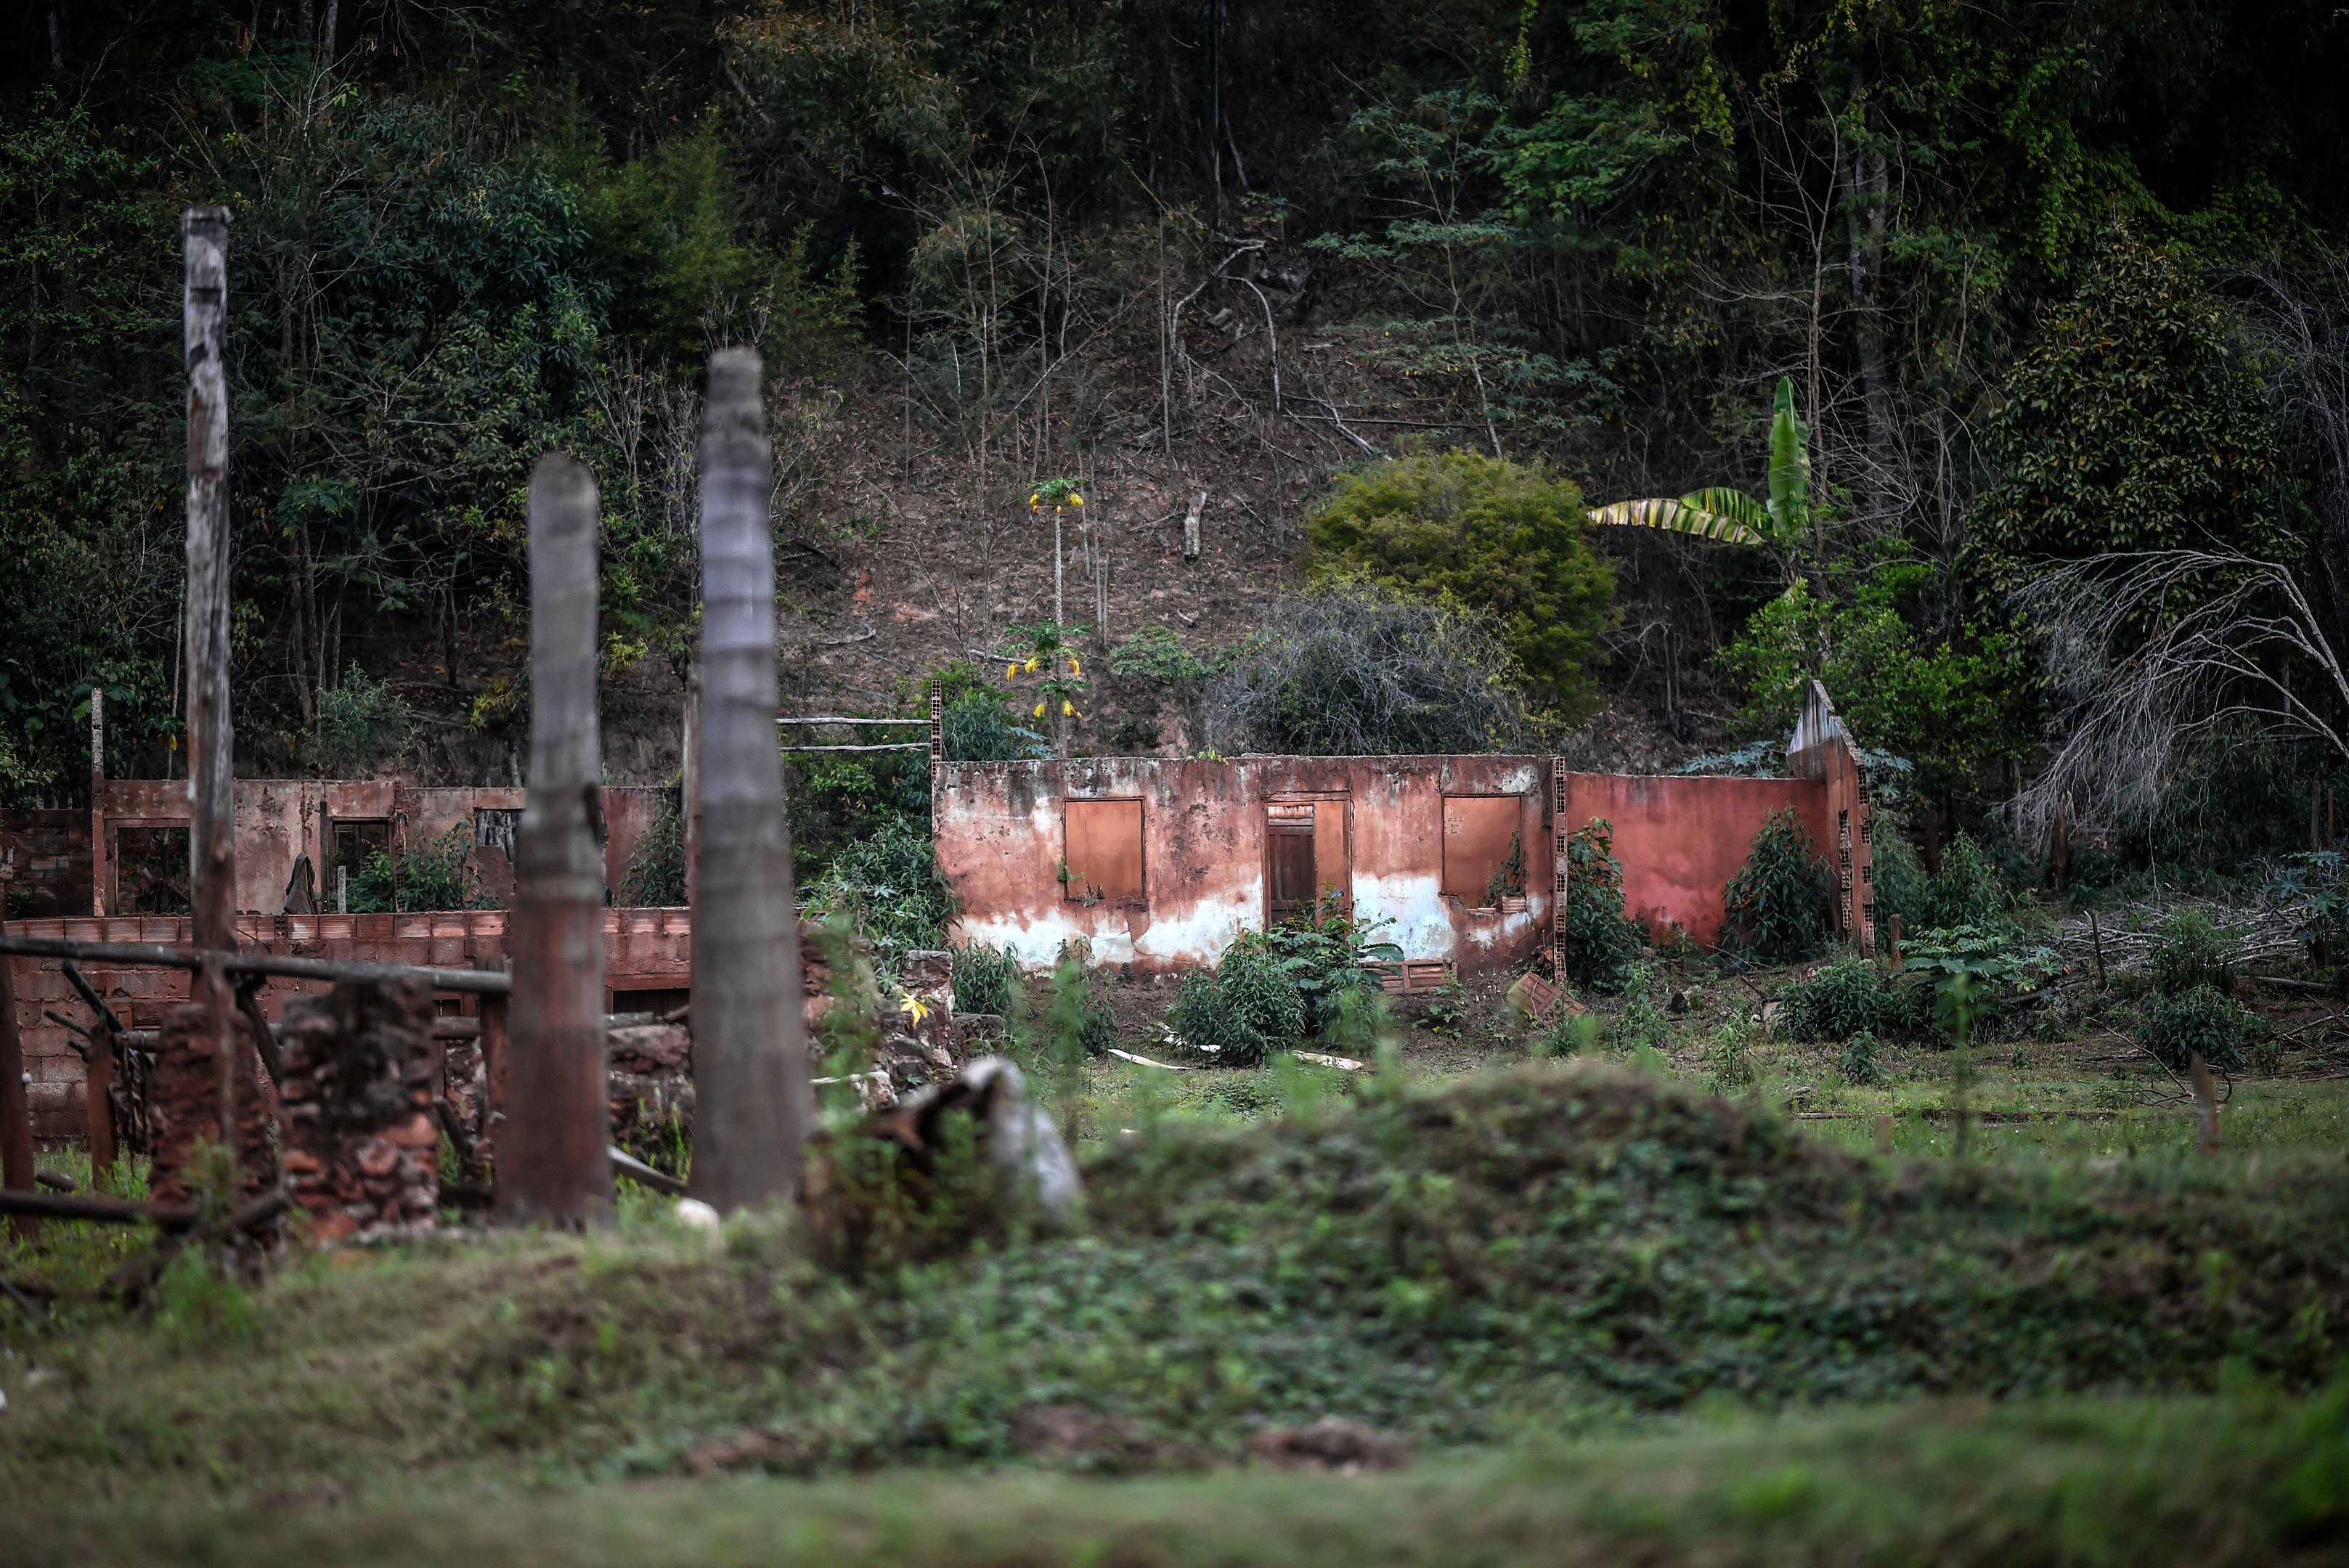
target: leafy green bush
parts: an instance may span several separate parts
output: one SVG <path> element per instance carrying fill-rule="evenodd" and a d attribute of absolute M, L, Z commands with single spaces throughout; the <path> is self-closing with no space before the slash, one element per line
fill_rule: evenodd
<path fill-rule="evenodd" d="M 1940 867 L 1931 879 L 1932 928 L 1953 928 L 1962 925 L 1991 926 L 2005 919 L 2013 905 L 2013 895 L 2000 869 L 1981 843 L 1970 834 L 1960 831 L 1942 852 Z"/>
<path fill-rule="evenodd" d="M 1570 720 L 1597 705 L 1591 669 L 1613 607 L 1613 569 L 1587 544 L 1587 507 L 1575 484 L 1545 469 L 1457 450 L 1388 459 L 1343 475 L 1307 526 L 1316 576 L 1365 574 L 1426 599 L 1450 598 L 1491 619 L 1545 697 Z"/>
<path fill-rule="evenodd" d="M 469 818 L 453 825 L 448 831 L 406 851 L 395 860 L 384 849 L 375 849 L 350 882 L 348 908 L 353 913 L 447 911 L 501 907 L 484 886 L 473 857 L 473 825 Z"/>
<path fill-rule="evenodd" d="M 1146 624 L 1108 655 L 1110 667 L 1116 675 L 1168 682 L 1201 679 L 1210 673 L 1209 666 L 1184 646 L 1169 627 L 1158 622 Z"/>
<path fill-rule="evenodd" d="M 1624 985 L 1624 1009 L 1613 1030 L 1613 1046 L 1619 1053 L 1630 1054 L 1644 1048 L 1661 1049 L 1669 1037 L 1669 1017 L 1656 997 L 1660 976 L 1659 966 L 1652 963 L 1635 963 L 1629 968 Z"/>
<path fill-rule="evenodd" d="M 2206 986 L 2224 995 L 2232 993 L 2234 983 L 2232 962 L 2238 947 L 2199 911 L 2185 908 L 2173 913 L 2161 926 L 2148 953 L 2148 967 L 2156 991 L 2173 998 Z"/>
<path fill-rule="evenodd" d="M 1167 1025 L 1190 1048 L 1228 1066 L 1255 1066 L 1306 1037 L 1308 1019 L 1307 1006 L 1288 971 L 1260 932 L 1244 934 L 1227 949 L 1216 971 L 1192 971 L 1184 976 L 1166 1018 Z"/>
<path fill-rule="evenodd" d="M 329 778 L 353 778 L 372 759 L 395 758 L 405 748 L 414 725 L 410 707 L 388 681 L 370 679 L 357 665 L 350 665 L 339 686 L 316 693 L 316 718 L 308 746 L 312 764 Z"/>
<path fill-rule="evenodd" d="M 946 703 L 942 708 L 941 744 L 945 758 L 955 760 L 991 761 L 1044 758 L 1051 754 L 1046 737 L 1019 724 L 999 695 L 973 691 Z"/>
<path fill-rule="evenodd" d="M 1929 1017 L 1946 1029 L 1986 1013 L 1994 1014 L 2021 995 L 2036 990 L 2061 971 L 2060 962 L 2051 948 L 2031 942 L 2012 925 L 2002 923 L 1989 927 L 1965 925 L 1923 933 L 1906 944 L 1896 999 L 1905 1004 L 1910 1020 L 1922 1024 Z"/>
<path fill-rule="evenodd" d="M 926 824 L 908 817 L 888 818 L 875 833 L 843 847 L 810 893 L 809 904 L 817 913 L 842 915 L 854 920 L 867 934 L 876 954 L 889 966 L 903 951 L 939 948 L 955 913 L 954 893 L 939 872 Z"/>
<path fill-rule="evenodd" d="M 1064 1067 L 1105 1054 L 1115 1042 L 1116 1019 L 1109 1000 L 1107 974 L 1092 963 L 1089 945 L 1081 936 L 1063 944 L 1053 972 L 1050 1002 L 1045 1017 L 1046 1047 L 1054 1062 Z"/>
<path fill-rule="evenodd" d="M 1880 1043 L 1876 1035 L 1866 1030 L 1852 1037 L 1838 1060 L 1838 1073 L 1844 1083 L 1855 1087 L 1870 1087 L 1882 1083 L 1886 1077 L 1880 1056 Z"/>
<path fill-rule="evenodd" d="M 1260 933 L 1260 941 L 1277 956 L 1307 1008 L 1306 1034 L 1327 1036 L 1335 1025 L 1341 1000 L 1350 993 L 1366 992 L 1383 996 L 1383 978 L 1369 966 L 1375 962 L 1398 962 L 1403 955 L 1402 948 L 1375 935 L 1390 921 L 1381 918 L 1367 923 L 1357 922 L 1346 902 L 1330 896 L 1318 900 L 1310 914 Z"/>
<path fill-rule="evenodd" d="M 1606 819 L 1596 819 L 1568 834 L 1568 874 L 1565 953 L 1568 981 L 1603 993 L 1623 990 L 1643 945 L 1644 927 L 1626 915 L 1621 863 L 1611 854 L 1611 825 Z"/>
<path fill-rule="evenodd" d="M 1780 994 L 1779 1029 L 1787 1039 L 1801 1042 L 1839 1042 L 1891 1026 L 1899 1008 L 1873 965 L 1856 955 L 1825 965 L 1817 973 L 1785 988 Z"/>
<path fill-rule="evenodd" d="M 2245 1022 L 2238 1006 L 2210 984 L 2198 984 L 2176 995 L 2158 991 L 2147 997 L 2142 1008 L 2138 1042 L 2173 1071 L 2184 1071 L 2197 1051 L 2214 1070 L 2232 1072 L 2245 1066 Z"/>
<path fill-rule="evenodd" d="M 1016 1014 L 1021 992 L 1022 969 L 1015 954 L 1008 948 L 975 942 L 966 942 L 951 945 L 954 1006 L 957 1014 L 989 1015 L 1009 1019 Z"/>
<path fill-rule="evenodd" d="M 673 797 L 665 796 L 659 814 L 641 831 L 632 849 L 628 864 L 614 897 L 615 903 L 628 907 L 678 907 L 687 903 L 685 848 L 682 816 Z"/>
<path fill-rule="evenodd" d="M 1797 815 L 1789 808 L 1773 813 L 1753 841 L 1748 859 L 1726 887 L 1724 944 L 1773 959 L 1799 959 L 1815 951 L 1826 933 L 1834 879 Z"/>
<path fill-rule="evenodd" d="M 1751 1085 L 1754 1076 L 1750 1050 L 1754 1036 L 1754 1026 L 1744 1017 L 1732 1017 L 1717 1027 L 1705 1055 L 1708 1085 L 1718 1094 Z"/>

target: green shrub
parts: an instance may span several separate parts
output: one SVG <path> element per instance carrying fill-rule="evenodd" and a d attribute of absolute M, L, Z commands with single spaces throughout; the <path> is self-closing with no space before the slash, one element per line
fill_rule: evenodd
<path fill-rule="evenodd" d="M 938 869 L 927 823 L 910 817 L 890 817 L 870 836 L 844 845 L 810 892 L 809 904 L 818 914 L 835 914 L 852 918 L 862 927 L 885 966 L 894 967 L 895 957 L 905 951 L 940 948 L 956 907 L 953 893 Z"/>
<path fill-rule="evenodd" d="M 972 941 L 951 945 L 952 959 L 951 980 L 957 1014 L 990 1015 L 1009 1019 L 1016 1014 L 1020 995 L 1022 971 L 1018 959 L 1009 949 Z"/>
<path fill-rule="evenodd" d="M 1930 927 L 1951 928 L 1962 925 L 1991 926 L 2005 919 L 2013 906 L 2013 898 L 2002 874 L 1990 854 L 1971 835 L 1961 831 L 1942 851 L 1940 867 L 1931 879 L 1932 907 Z"/>
<path fill-rule="evenodd" d="M 619 887 L 614 892 L 614 903 L 626 907 L 680 907 L 687 903 L 685 847 L 682 817 L 674 799 L 665 796 L 659 815 L 637 836 Z"/>
<path fill-rule="evenodd" d="M 1640 963 L 1631 965 L 1624 985 L 1625 1009 L 1615 1026 L 1613 1045 L 1619 1053 L 1630 1054 L 1643 1048 L 1662 1048 L 1669 1037 L 1669 1017 L 1656 998 L 1660 972 L 1655 963 Z"/>
<path fill-rule="evenodd" d="M 315 724 L 307 744 L 312 763 L 329 778 L 355 778 L 370 760 L 396 758 L 405 749 L 415 722 L 409 705 L 388 681 L 370 679 L 356 664 L 347 668 L 340 686 L 317 692 Z"/>
<path fill-rule="evenodd" d="M 1186 973 L 1165 1018 L 1168 1026 L 1192 1049 L 1227 1066 L 1257 1066 L 1276 1051 L 1292 1046 L 1307 1035 L 1308 1010 L 1296 984 L 1261 933 L 1242 935 L 1226 951 L 1216 970 Z"/>
<path fill-rule="evenodd" d="M 1864 958 L 1847 957 L 1824 966 L 1817 973 L 1784 989 L 1780 994 L 1779 1030 L 1787 1039 L 1807 1043 L 1835 1043 L 1892 1026 L 1898 1008 L 1876 968 Z"/>
<path fill-rule="evenodd" d="M 1046 1047 L 1054 1064 L 1063 1068 L 1105 1054 L 1115 1042 L 1115 1016 L 1109 1000 L 1107 974 L 1092 963 L 1089 944 L 1081 936 L 1063 944 L 1052 974 L 1050 999 L 1045 1018 Z"/>
<path fill-rule="evenodd" d="M 2148 954 L 2148 967 L 2156 991 L 2173 998 L 2200 987 L 2209 987 L 2222 995 L 2231 994 L 2234 983 L 2232 962 L 2238 947 L 2200 912 L 2189 909 L 2176 912 L 2166 921 L 2157 934 Z"/>
<path fill-rule="evenodd" d="M 1332 896 L 1318 900 L 1310 914 L 1260 933 L 1260 940 L 1277 958 L 1299 993 L 1307 1011 L 1305 1034 L 1327 1037 L 1335 1025 L 1341 1001 L 1351 993 L 1368 992 L 1383 997 L 1383 980 L 1371 964 L 1402 960 L 1402 948 L 1377 937 L 1376 933 L 1391 922 L 1383 917 L 1364 924 L 1356 921 L 1348 903 Z"/>
<path fill-rule="evenodd" d="M 457 822 L 446 832 L 406 851 L 396 859 L 382 849 L 374 850 L 350 882 L 348 909 L 353 913 L 423 912 L 498 908 L 498 903 L 484 887 L 473 857 L 473 827 L 470 819 Z"/>
<path fill-rule="evenodd" d="M 1773 813 L 1753 841 L 1748 858 L 1725 890 L 1724 944 L 1775 960 L 1800 959 L 1816 950 L 1826 930 L 1834 879 L 1800 820 L 1790 808 Z"/>
<path fill-rule="evenodd" d="M 1879 944 L 1889 944 L 1892 919 L 1898 916 L 1903 934 L 1929 930 L 1937 924 L 1932 883 L 1914 849 L 1898 833 L 1889 830 L 1888 817 L 1879 815 L 1870 851 L 1872 895 Z"/>
<path fill-rule="evenodd" d="M 1864 1030 L 1852 1037 L 1838 1060 L 1839 1076 L 1846 1084 L 1855 1087 L 1870 1087 L 1882 1083 L 1886 1077 L 1880 1056 L 1881 1045 L 1875 1034 Z"/>
<path fill-rule="evenodd" d="M 984 692 L 971 692 L 946 703 L 942 709 L 940 743 L 946 758 L 979 761 L 1034 759 L 1050 757 L 1051 748 L 1044 736 L 1019 724 L 999 695 Z"/>
<path fill-rule="evenodd" d="M 1568 979 L 1576 985 L 1608 993 L 1623 990 L 1643 946 L 1644 927 L 1626 916 L 1621 864 L 1611 853 L 1611 825 L 1606 819 L 1596 819 L 1569 834 L 1566 950 Z"/>
<path fill-rule="evenodd" d="M 1708 1085 L 1718 1094 L 1750 1086 L 1754 1077 L 1750 1050 L 1754 1036 L 1754 1026 L 1746 1018 L 1733 1017 L 1717 1027 L 1705 1056 Z"/>
<path fill-rule="evenodd" d="M 2173 1072 L 2188 1068 L 2192 1054 L 2199 1052 L 2213 1070 L 2232 1072 L 2246 1065 L 2244 1020 L 2237 1006 L 2210 984 L 2199 984 L 2175 995 L 2157 991 L 2144 1004 L 2138 1035 L 2139 1043 Z"/>
<path fill-rule="evenodd" d="M 1316 576 L 1364 574 L 1423 598 L 1450 598 L 1491 619 L 1544 696 L 1569 721 L 1597 706 L 1591 668 L 1613 610 L 1613 571 L 1587 543 L 1587 508 L 1575 484 L 1545 469 L 1457 450 L 1391 459 L 1344 475 L 1308 524 Z"/>

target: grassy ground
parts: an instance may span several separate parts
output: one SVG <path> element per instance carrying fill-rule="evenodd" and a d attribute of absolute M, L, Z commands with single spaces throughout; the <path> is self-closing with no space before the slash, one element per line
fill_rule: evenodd
<path fill-rule="evenodd" d="M 484 1236 L 305 1258 L 250 1291 L 188 1264 L 131 1314 L 90 1294 L 140 1238 L 62 1226 L 0 1258 L 0 1273 L 57 1287 L 48 1322 L 0 1305 L 0 1495 L 17 1500 L 26 1561 L 400 1561 L 1119 1563 L 1388 1561 L 2224 1562 L 2329 1551 L 2349 1490 L 2341 1400 L 2325 1393 L 2349 1311 L 2349 1093 L 2313 1058 L 2239 1084 L 2217 1157 L 2195 1150 L 2192 1117 L 2094 1026 L 1980 1049 L 1966 1157 L 1954 1156 L 1950 1053 L 1894 1046 L 1879 1087 L 1842 1085 L 1833 1048 L 1749 1042 L 1744 1086 L 1718 1097 L 1719 1040 L 1746 989 L 1700 986 L 1654 1047 L 1623 1061 L 1531 1062 L 1486 995 L 1454 1034 L 1408 1032 L 1398 1073 L 1351 1075 L 1284 1060 L 1263 1071 L 1171 1073 L 1105 1059 L 1051 1087 L 1087 1164 L 1092 1212 L 1074 1234 L 998 1232 L 973 1253 L 916 1230 L 878 1239 L 853 1268 L 776 1221 L 740 1221 L 718 1242 L 677 1228 L 648 1195 L 628 1189 L 620 1229 L 597 1238 Z M 1283 1478 L 1244 1468 L 1250 1431 L 1334 1413 L 1413 1439 L 1423 1458 L 1401 1477 Z M 1122 1037 L 1147 1054 L 1152 991 L 1121 993 Z"/>
<path fill-rule="evenodd" d="M 390 1480 L 362 1496 L 301 1488 L 227 1508 L 193 1488 L 162 1489 L 102 1506 L 31 1505 L 10 1522 L 10 1560 L 35 1568 L 146 1563 L 577 1564 L 584 1568 L 775 1563 L 973 1568 L 1009 1564 L 1233 1565 L 1740 1563 L 2261 1563 L 2334 1561 L 2341 1546 L 2349 1456 L 2339 1395 L 2298 1404 L 2248 1387 L 2214 1399 L 1940 1404 L 1823 1415 L 1697 1418 L 1641 1436 L 1522 1445 L 1498 1455 L 1438 1459 L 1397 1475 L 1351 1478 L 1228 1472 L 1109 1483 L 1028 1471 L 919 1472 L 808 1482 L 760 1478 L 630 1483 L 578 1491 Z"/>

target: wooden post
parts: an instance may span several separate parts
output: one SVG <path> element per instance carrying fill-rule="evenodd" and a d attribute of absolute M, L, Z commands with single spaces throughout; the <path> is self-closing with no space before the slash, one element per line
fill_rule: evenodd
<path fill-rule="evenodd" d="M 86 1123 L 93 1176 L 116 1163 L 119 1152 L 111 1095 L 117 1046 L 111 1011 L 102 1012 L 89 1037 L 88 1067 L 86 1074 Z"/>
<path fill-rule="evenodd" d="M 1183 542 L 1183 555 L 1185 560 L 1195 560 L 1200 556 L 1202 545 L 1201 531 L 1202 515 L 1210 492 L 1203 490 L 1195 493 L 1185 515 Z"/>
<path fill-rule="evenodd" d="M 514 979 L 506 1118 L 498 1144 L 497 1210 L 504 1221 L 577 1226 L 610 1222 L 615 1199 L 609 1168 L 604 1012 L 603 863 L 590 816 L 598 807 L 601 767 L 596 685 L 597 499 L 592 474 L 572 457 L 550 453 L 538 461 L 530 487 L 532 748 L 527 801 L 516 837 L 516 894 L 511 926 Z"/>
<path fill-rule="evenodd" d="M 226 208 L 192 208 L 183 213 L 184 339 L 187 380 L 187 521 L 186 653 L 189 673 L 187 723 L 191 769 L 191 898 L 193 944 L 200 949 L 233 952 L 235 871 L 233 793 L 233 733 L 229 689 L 231 593 L 229 545 L 228 409 L 223 356 L 226 324 L 226 253 L 230 216 Z M 243 1057 L 229 982 L 218 964 L 208 964 L 195 975 L 191 996 L 206 1013 L 204 1027 L 219 1066 L 219 1137 L 223 1147 L 237 1147 L 236 1068 Z"/>
<path fill-rule="evenodd" d="M 700 738 L 699 693 L 700 678 L 698 664 L 688 669 L 682 724 L 679 808 L 682 816 L 685 896 L 688 907 L 696 902 L 700 822 L 698 777 Z"/>
<path fill-rule="evenodd" d="M 2088 922 L 2091 937 L 2097 987 L 2101 991 L 2106 988 L 2106 966 L 2099 923 L 2096 912 L 2092 909 L 2088 913 Z"/>
<path fill-rule="evenodd" d="M 771 453 L 761 405 L 761 361 L 754 351 L 737 348 L 711 356 L 700 458 L 703 595 L 701 741 L 698 762 L 703 862 L 693 911 L 692 996 L 697 1098 L 690 1185 L 693 1195 L 725 1212 L 796 1196 L 802 1185 L 810 1091 L 796 924 L 776 722 Z"/>
<path fill-rule="evenodd" d="M 12 961 L 0 954 L 0 1187 L 28 1191 L 35 1187 L 35 1146 L 31 1130 L 23 1052 L 13 987 Z M 18 1216 L 10 1222 L 18 1237 L 30 1237 L 37 1229 L 37 1220 Z"/>

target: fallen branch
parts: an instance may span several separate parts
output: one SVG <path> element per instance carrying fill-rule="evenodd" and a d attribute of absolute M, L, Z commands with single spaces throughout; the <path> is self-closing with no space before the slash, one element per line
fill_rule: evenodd
<path fill-rule="evenodd" d="M 1293 1051 L 1292 1056 L 1299 1060 L 1350 1073 L 1364 1070 L 1366 1064 L 1355 1059 L 1330 1054 L 1304 1051 Z"/>
<path fill-rule="evenodd" d="M 316 980 L 390 983 L 415 980 L 440 991 L 511 995 L 512 977 L 504 972 L 342 961 L 246 951 L 222 954 L 160 944 L 105 943 L 0 934 L 0 954 L 76 960 L 118 967 L 199 969 L 205 962 L 217 961 L 227 973 Z"/>
<path fill-rule="evenodd" d="M 202 1218 L 202 1209 L 196 1203 L 161 1205 L 98 1195 L 68 1195 L 33 1191 L 0 1189 L 0 1214 L 109 1223 L 152 1222 L 168 1231 L 193 1228 Z M 277 1217 L 290 1203 L 290 1194 L 280 1186 L 252 1198 L 229 1214 L 227 1228 L 232 1231 L 250 1231 Z"/>

